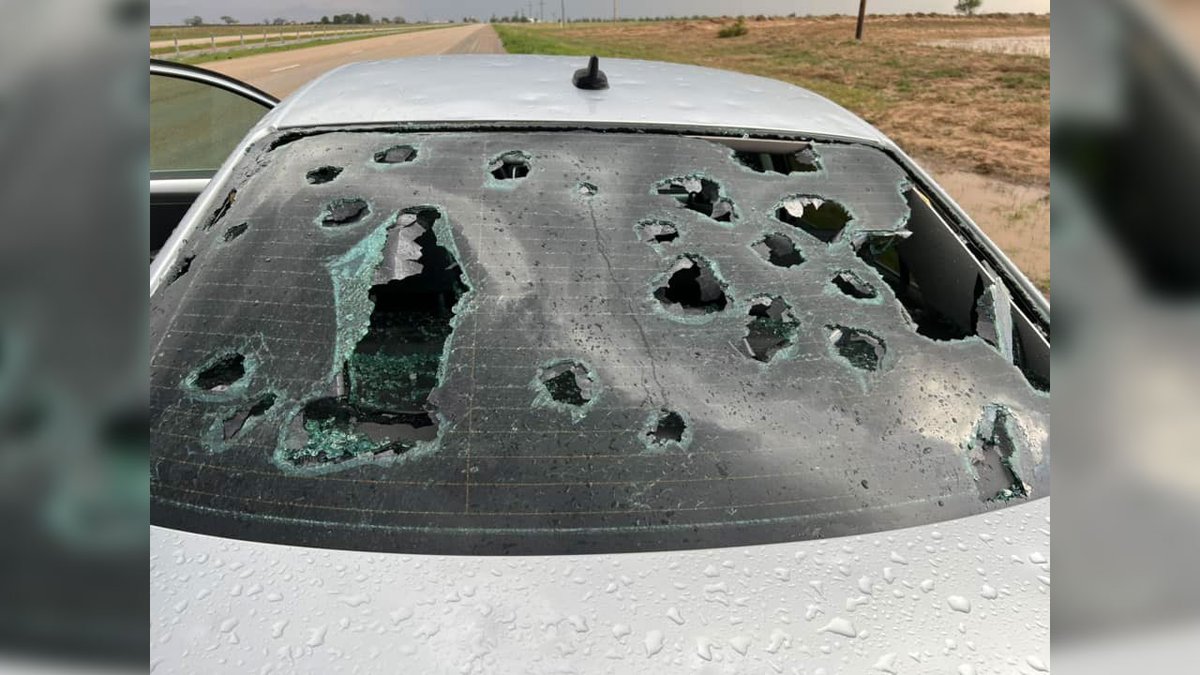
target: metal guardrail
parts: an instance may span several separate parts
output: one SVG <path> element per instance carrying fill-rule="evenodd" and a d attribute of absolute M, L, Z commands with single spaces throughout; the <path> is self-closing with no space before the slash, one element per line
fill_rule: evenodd
<path fill-rule="evenodd" d="M 279 45 L 291 45 L 335 39 L 389 35 L 414 31 L 412 26 L 404 28 L 381 29 L 377 27 L 360 30 L 311 30 L 281 31 L 277 33 L 266 32 L 223 36 L 209 36 L 197 38 L 174 38 L 170 41 L 155 41 L 151 43 L 151 54 L 156 57 L 167 59 L 216 53 L 235 49 L 256 48 L 264 48 Z"/>

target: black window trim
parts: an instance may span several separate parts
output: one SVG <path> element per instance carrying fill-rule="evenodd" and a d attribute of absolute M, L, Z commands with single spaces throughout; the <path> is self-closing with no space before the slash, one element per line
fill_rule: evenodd
<path fill-rule="evenodd" d="M 150 65 L 149 74 L 176 78 L 211 85 L 238 95 L 261 105 L 269 111 L 279 104 L 279 99 L 260 89 L 231 77 L 214 71 L 189 65 L 175 63 L 158 59 L 150 59 Z"/>

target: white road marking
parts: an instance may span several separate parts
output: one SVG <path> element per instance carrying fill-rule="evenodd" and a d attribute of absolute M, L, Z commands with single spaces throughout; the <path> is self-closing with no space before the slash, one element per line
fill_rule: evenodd
<path fill-rule="evenodd" d="M 288 70 L 295 68 L 299 68 L 300 64 L 293 64 L 278 68 L 272 69 L 268 72 L 276 73 Z"/>

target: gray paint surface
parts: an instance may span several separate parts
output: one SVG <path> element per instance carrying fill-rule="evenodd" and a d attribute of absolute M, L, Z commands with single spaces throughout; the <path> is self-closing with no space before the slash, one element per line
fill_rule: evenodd
<path fill-rule="evenodd" d="M 743 548 L 636 554 L 499 558 L 377 554 L 258 544 L 152 528 L 150 539 L 150 643 L 152 673 L 319 673 L 342 672 L 486 673 L 736 673 L 950 675 L 1036 675 L 1049 667 L 1050 565 L 1049 499 L 1044 499 L 984 516 L 867 536 Z"/>
<path fill-rule="evenodd" d="M 485 122 L 623 124 L 636 126 L 669 125 L 692 128 L 725 127 L 796 132 L 883 142 L 882 134 L 841 107 L 809 91 L 779 81 L 727 71 L 667 63 L 603 58 L 600 67 L 608 76 L 610 89 L 598 91 L 577 90 L 570 85 L 573 72 L 587 63 L 582 57 L 452 55 L 357 63 L 334 70 L 291 95 L 269 119 L 270 125 L 281 128 L 327 125 L 422 122 Z"/>

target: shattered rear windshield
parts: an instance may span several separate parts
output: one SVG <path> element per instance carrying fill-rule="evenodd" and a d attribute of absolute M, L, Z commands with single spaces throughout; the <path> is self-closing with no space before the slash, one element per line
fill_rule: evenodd
<path fill-rule="evenodd" d="M 706 139 L 629 132 L 331 132 L 270 137 L 248 152 L 151 297 L 152 513 L 155 524 L 222 536 L 314 546 L 388 551 L 490 554 L 657 550 L 754 544 L 866 533 L 965 516 L 1049 494 L 1048 375 L 1045 339 L 1011 302 L 1005 286 L 950 228 L 898 164 L 878 149 L 853 144 L 809 142 L 737 149 Z"/>

